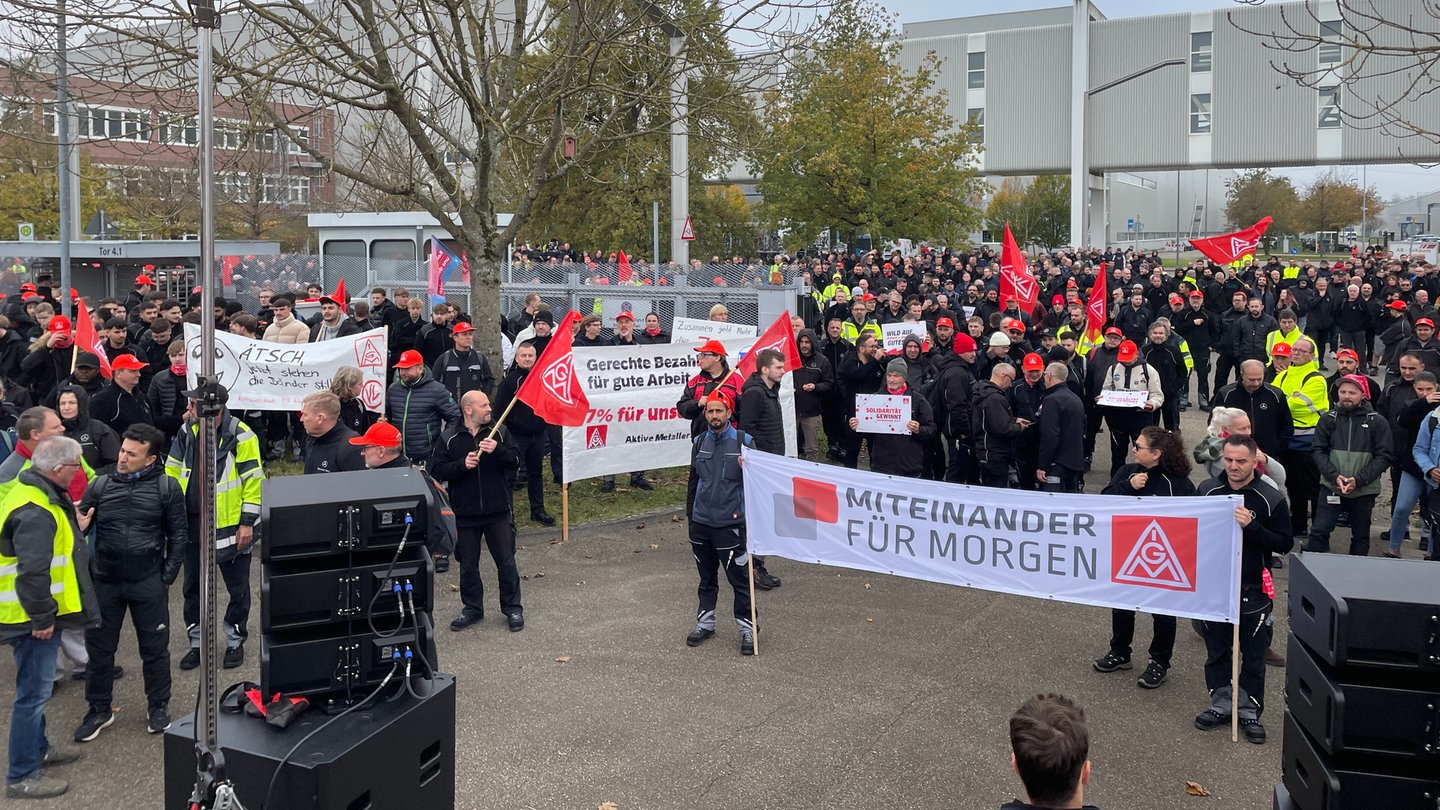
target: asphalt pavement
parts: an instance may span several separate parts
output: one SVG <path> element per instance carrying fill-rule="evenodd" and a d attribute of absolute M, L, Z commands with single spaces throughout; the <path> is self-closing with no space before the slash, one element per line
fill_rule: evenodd
<path fill-rule="evenodd" d="M 684 645 L 694 617 L 696 577 L 682 515 L 667 513 L 575 528 L 564 543 L 557 528 L 522 532 L 518 554 L 527 627 L 511 634 L 497 611 L 493 564 L 481 560 L 489 604 L 485 621 L 457 634 L 447 629 L 459 606 L 455 570 L 438 578 L 439 668 L 458 674 L 457 807 L 489 810 L 613 808 L 987 808 L 1021 794 L 1009 760 L 1007 717 L 1029 695 L 1054 691 L 1069 695 L 1085 709 L 1091 726 L 1093 772 L 1086 799 L 1104 808 L 1266 808 L 1279 777 L 1283 670 L 1267 670 L 1267 745 L 1230 741 L 1228 731 L 1196 731 L 1192 717 L 1206 706 L 1202 641 L 1182 619 L 1169 680 L 1154 691 L 1136 686 L 1151 628 L 1142 615 L 1136 631 L 1136 670 L 1100 675 L 1089 664 L 1107 650 L 1109 611 L 771 558 L 783 587 L 758 595 L 760 655 L 742 658 L 724 584 L 717 637 L 695 649 Z M 126 629 L 118 659 L 128 673 L 116 686 L 117 722 L 83 747 L 87 759 L 56 772 L 71 781 L 71 793 L 49 804 L 70 807 L 161 807 L 161 736 L 146 734 L 140 667 L 132 633 Z M 84 712 L 83 685 L 69 681 L 53 698 L 48 711 L 52 740 L 66 744 Z M 258 677 L 258 592 L 246 665 L 221 672 L 221 685 Z M 174 715 L 193 705 L 197 673 L 175 671 Z M 1277 648 L 1283 651 L 1286 571 L 1278 571 Z M 13 701 L 13 659 L 5 654 L 0 701 Z M 1183 417 L 1187 446 L 1198 440 L 1202 416 L 1192 410 Z M 1186 796 L 1187 780 L 1205 786 L 1209 798 Z M 172 664 L 183 651 L 183 633 L 176 628 Z M 178 587 L 172 595 L 172 619 L 181 618 Z"/>

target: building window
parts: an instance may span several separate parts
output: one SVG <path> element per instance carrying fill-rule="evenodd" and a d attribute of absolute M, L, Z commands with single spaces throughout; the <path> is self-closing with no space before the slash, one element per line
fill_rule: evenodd
<path fill-rule="evenodd" d="M 1339 20 L 1319 21 L 1319 36 L 1321 40 L 1317 47 L 1317 61 L 1322 66 L 1330 66 L 1338 64 L 1342 61 L 1342 51 L 1341 44 L 1344 34 L 1343 21 Z"/>
<path fill-rule="evenodd" d="M 1190 66 L 1192 73 L 1209 73 L 1212 69 L 1212 32 L 1192 32 L 1190 36 L 1191 42 Z"/>
<path fill-rule="evenodd" d="M 288 204 L 306 204 L 309 200 L 309 177 L 303 177 L 265 176 L 260 183 L 260 201 L 263 203 L 283 205 Z"/>
<path fill-rule="evenodd" d="M 310 131 L 308 127 L 300 126 L 288 128 L 290 137 L 287 146 L 287 152 L 292 155 L 305 155 L 304 145 L 309 145 Z"/>
<path fill-rule="evenodd" d="M 984 133 L 985 113 L 984 108 L 972 108 L 967 110 L 967 118 L 969 122 L 975 125 L 976 129 L 974 137 L 974 143 L 983 147 L 984 141 Z"/>
<path fill-rule="evenodd" d="M 246 141 L 246 135 L 244 125 L 239 122 L 227 120 L 216 120 L 213 130 L 214 149 L 239 150 L 244 148 Z"/>
<path fill-rule="evenodd" d="M 1339 86 L 1318 87 L 1318 129 L 1337 129 L 1341 127 L 1341 95 Z"/>
<path fill-rule="evenodd" d="M 983 89 L 985 85 L 985 51 L 968 53 L 967 88 L 972 89 Z"/>
<path fill-rule="evenodd" d="M 151 138 L 150 112 L 104 107 L 80 108 L 77 112 L 79 123 L 77 137 L 117 141 L 148 142 Z"/>
<path fill-rule="evenodd" d="M 248 178 L 239 174 L 224 174 L 216 176 L 216 189 L 219 195 L 231 202 L 243 204 L 250 202 L 250 183 Z"/>
<path fill-rule="evenodd" d="M 1211 93 L 1201 93 L 1190 95 L 1190 117 L 1189 130 L 1190 134 L 1211 134 Z"/>
<path fill-rule="evenodd" d="M 198 146 L 198 128 L 196 119 L 192 117 L 188 119 L 174 120 L 165 120 L 161 125 L 160 130 L 161 142 L 168 145 L 185 146 Z"/>

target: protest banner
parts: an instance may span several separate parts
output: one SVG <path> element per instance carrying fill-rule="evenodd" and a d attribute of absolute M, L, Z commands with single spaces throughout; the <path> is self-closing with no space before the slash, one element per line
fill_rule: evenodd
<path fill-rule="evenodd" d="M 870 395 L 862 394 L 856 396 L 856 433 L 909 434 L 908 423 L 911 419 L 911 402 L 909 396 L 898 396 L 883 394 Z"/>
<path fill-rule="evenodd" d="M 746 450 L 743 460 L 746 518 L 750 552 L 986 590 L 1103 607 L 1129 609 L 1213 621 L 1236 622 L 1239 604 L 1240 531 L 1233 516 L 1239 497 L 1156 498 L 1029 492 L 906 479 Z"/>
<path fill-rule="evenodd" d="M 1143 408 L 1148 401 L 1149 394 L 1148 390 L 1106 390 L 1100 392 L 1096 403 L 1101 406 L 1128 408 Z"/>
<path fill-rule="evenodd" d="M 342 366 L 357 366 L 362 372 L 361 401 L 368 410 L 383 411 L 385 398 L 385 380 L 387 356 L 386 330 L 381 328 L 327 341 L 302 344 L 279 344 L 250 339 L 225 332 L 215 333 L 215 370 L 218 380 L 229 392 L 229 407 L 236 410 L 298 410 L 305 396 L 316 391 L 328 390 L 335 373 Z M 186 323 L 185 328 L 188 384 L 193 388 L 197 384 L 202 348 L 200 326 Z"/>
<path fill-rule="evenodd" d="M 920 338 L 922 342 L 929 342 L 926 322 L 920 321 L 918 322 L 897 322 L 885 324 L 881 326 L 883 337 L 883 348 L 887 354 L 898 354 L 902 351 L 905 339 L 912 334 Z"/>

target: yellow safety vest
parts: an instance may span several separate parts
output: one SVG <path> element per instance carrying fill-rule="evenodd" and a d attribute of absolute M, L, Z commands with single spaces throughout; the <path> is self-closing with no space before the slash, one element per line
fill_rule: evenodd
<path fill-rule="evenodd" d="M 1286 395 L 1286 401 L 1291 411 L 1293 423 L 1297 431 L 1314 429 L 1321 415 L 1331 407 L 1328 398 L 1328 384 L 1325 378 L 1318 370 L 1318 363 L 1313 360 L 1303 365 L 1293 365 L 1278 374 L 1273 384 Z"/>
<path fill-rule="evenodd" d="M 73 558 L 74 536 L 70 518 L 63 509 L 53 504 L 45 493 L 37 487 L 23 483 L 15 485 L 0 503 L 0 527 L 7 520 L 12 512 L 24 505 L 32 504 L 47 510 L 55 519 L 57 530 L 50 570 L 51 585 L 50 592 L 58 604 L 57 616 L 79 613 L 82 609 L 80 593 Z M 27 623 L 31 620 L 19 600 L 15 585 L 18 569 L 18 558 L 6 556 L 0 551 L 0 624 L 14 625 Z"/>
<path fill-rule="evenodd" d="M 883 340 L 883 332 L 878 324 L 874 321 L 868 321 L 862 326 L 857 326 L 852 318 L 846 318 L 842 325 L 841 338 L 855 344 L 862 332 L 870 331 L 878 340 Z"/>
<path fill-rule="evenodd" d="M 1266 351 L 1267 357 L 1273 353 L 1273 349 L 1276 343 L 1280 342 L 1284 342 L 1293 347 L 1295 342 L 1304 336 L 1298 326 L 1289 333 L 1285 333 L 1279 330 L 1274 330 L 1267 334 L 1266 345 Z"/>

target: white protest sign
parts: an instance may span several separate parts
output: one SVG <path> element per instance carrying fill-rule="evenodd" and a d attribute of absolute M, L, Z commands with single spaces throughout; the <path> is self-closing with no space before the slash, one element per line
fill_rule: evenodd
<path fill-rule="evenodd" d="M 757 326 L 736 323 L 715 321 L 678 316 L 673 319 L 671 337 L 672 343 L 703 343 L 711 339 L 719 340 L 726 347 L 727 351 L 732 357 L 741 355 L 750 348 L 758 334 Z"/>
<path fill-rule="evenodd" d="M 1097 403 L 1102 406 L 1133 408 L 1142 408 L 1148 401 L 1148 391 L 1112 390 L 1105 390 L 1100 392 Z"/>
<path fill-rule="evenodd" d="M 383 412 L 387 355 L 386 330 L 381 328 L 333 340 L 303 344 L 279 344 L 250 339 L 224 332 L 215 333 L 215 371 L 220 382 L 229 392 L 229 407 L 238 410 L 298 410 L 304 397 L 316 391 L 328 390 L 335 373 L 343 366 L 357 366 L 362 374 L 361 401 L 368 410 Z M 200 326 L 186 323 L 185 328 L 188 385 L 196 386 L 202 353 Z"/>
<path fill-rule="evenodd" d="M 903 349 L 903 345 L 906 338 L 911 335 L 915 335 L 923 341 L 929 340 L 925 322 L 920 322 L 898 322 L 885 324 L 881 326 L 883 337 L 883 346 L 886 354 L 899 354 Z"/>
<path fill-rule="evenodd" d="M 1238 614 L 1241 536 L 1233 511 L 1242 501 L 1238 496 L 1174 498 L 1045 493 L 994 489 L 884 475 L 746 450 L 744 456 L 745 515 L 751 552 L 930 581 L 1075 603 L 1234 623 Z"/>
<path fill-rule="evenodd" d="M 603 475 L 688 465 L 690 460 L 691 420 L 679 416 L 676 406 L 686 383 L 697 372 L 695 344 L 659 344 L 628 347 L 575 347 L 574 356 L 575 371 L 591 406 L 583 425 L 562 428 L 563 476 L 566 483 Z"/>
<path fill-rule="evenodd" d="M 879 395 L 856 394 L 856 416 L 857 422 L 856 433 L 909 434 L 908 423 L 911 419 L 911 402 L 909 396 Z"/>

